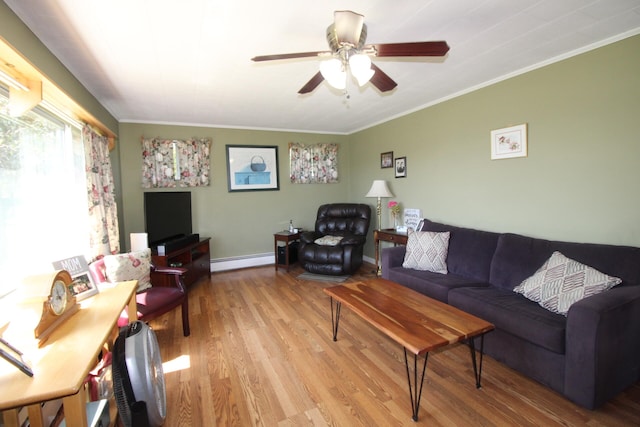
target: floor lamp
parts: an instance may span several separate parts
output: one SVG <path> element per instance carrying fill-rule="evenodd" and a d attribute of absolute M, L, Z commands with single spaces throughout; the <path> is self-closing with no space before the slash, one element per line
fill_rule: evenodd
<path fill-rule="evenodd" d="M 381 198 L 385 197 L 386 198 L 394 197 L 393 193 L 389 189 L 385 180 L 374 180 L 372 185 L 369 191 L 365 197 L 377 197 L 377 205 L 376 209 L 377 215 L 377 227 L 380 231 L 381 227 Z"/>
<path fill-rule="evenodd" d="M 381 198 L 383 197 L 387 198 L 390 197 L 394 197 L 393 193 L 389 189 L 385 180 L 374 180 L 372 185 L 369 191 L 365 197 L 377 197 L 377 205 L 376 209 L 377 215 L 377 229 L 380 230 L 381 228 Z M 376 269 L 374 272 L 377 276 L 381 276 L 381 269 L 379 265 L 376 265 Z M 376 255 L 376 264 L 378 264 L 379 247 L 377 246 L 375 247 Z M 379 243 L 375 244 L 379 246 Z"/>

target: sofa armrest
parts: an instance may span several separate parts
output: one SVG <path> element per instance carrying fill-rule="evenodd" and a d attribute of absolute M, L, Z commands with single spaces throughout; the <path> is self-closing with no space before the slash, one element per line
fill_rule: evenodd
<path fill-rule="evenodd" d="M 381 252 L 381 261 L 382 277 L 389 280 L 388 273 L 390 268 L 397 267 L 401 267 L 403 263 L 405 254 L 406 248 L 405 246 L 397 246 L 391 247 L 383 248 Z"/>
<path fill-rule="evenodd" d="M 593 409 L 599 406 L 635 382 L 640 378 L 640 286 L 629 285 L 617 287 L 603 293 L 586 298 L 572 305 L 567 315 L 566 338 L 565 395 L 580 405 Z"/>

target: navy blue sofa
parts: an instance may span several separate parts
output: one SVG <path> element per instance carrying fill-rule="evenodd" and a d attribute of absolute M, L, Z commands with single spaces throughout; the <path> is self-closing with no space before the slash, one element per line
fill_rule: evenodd
<path fill-rule="evenodd" d="M 383 248 L 381 260 L 382 277 L 403 285 L 493 323 L 497 329 L 486 335 L 484 348 L 486 354 L 562 394 L 572 401 L 588 409 L 595 409 L 640 379 L 640 248 L 623 246 L 552 241 L 508 233 L 503 234 L 452 226 L 425 220 L 422 231 L 450 231 L 447 260 L 448 274 L 442 274 L 403 268 L 405 246 Z M 622 278 L 622 283 L 610 290 L 581 300 L 571 306 L 566 317 L 550 311 L 511 290 L 534 273 L 555 251 L 607 274 Z"/>

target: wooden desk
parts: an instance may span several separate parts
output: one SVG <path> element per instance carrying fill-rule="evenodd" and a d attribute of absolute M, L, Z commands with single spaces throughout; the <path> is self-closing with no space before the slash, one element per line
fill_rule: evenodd
<path fill-rule="evenodd" d="M 290 261 L 289 246 L 291 242 L 298 241 L 300 238 L 300 232 L 294 233 L 286 231 L 282 231 L 274 234 L 274 246 L 275 264 L 275 268 L 277 271 L 279 266 L 284 266 L 288 272 L 289 271 Z M 285 260 L 285 264 L 280 264 L 278 258 L 278 242 L 284 242 Z"/>
<path fill-rule="evenodd" d="M 374 230 L 375 261 L 376 267 L 376 273 L 379 277 L 381 274 L 381 268 L 379 264 L 380 250 L 380 241 L 385 241 L 394 243 L 394 245 L 399 245 L 397 244 L 405 245 L 407 244 L 408 236 L 408 232 L 398 232 L 393 229 L 382 229 L 378 230 Z"/>
<path fill-rule="evenodd" d="M 18 412 L 21 407 L 27 407 L 30 421 L 32 427 L 44 426 L 39 402 L 62 398 L 67 426 L 87 427 L 86 408 L 86 396 L 82 385 L 88 373 L 97 363 L 97 358 L 105 343 L 110 343 L 122 310 L 128 306 L 129 319 L 137 321 L 135 293 L 137 281 L 123 282 L 112 288 L 103 289 L 100 293 L 80 303 L 81 309 L 52 333 L 43 347 L 39 348 L 33 332 L 42 311 L 42 303 L 19 306 L 10 325 L 3 335 L 5 339 L 22 351 L 30 362 L 34 377 L 28 377 L 10 364 L 0 359 L 0 411 L 3 411 L 4 422 L 7 427 L 18 427 Z"/>

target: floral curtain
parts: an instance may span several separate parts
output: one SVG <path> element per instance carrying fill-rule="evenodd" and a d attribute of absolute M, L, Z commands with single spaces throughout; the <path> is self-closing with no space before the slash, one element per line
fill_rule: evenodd
<path fill-rule="evenodd" d="M 206 138 L 194 138 L 186 140 L 165 140 L 158 138 L 146 139 L 142 137 L 142 188 L 162 188 L 208 186 L 209 182 L 210 158 L 210 149 L 211 141 Z"/>
<path fill-rule="evenodd" d="M 289 143 L 290 165 L 290 178 L 292 183 L 304 184 L 321 183 L 338 183 L 338 144 L 324 143 L 306 145 L 299 143 Z"/>
<path fill-rule="evenodd" d="M 115 199 L 115 187 L 109 155 L 108 142 L 107 138 L 97 133 L 89 126 L 85 124 L 82 133 L 84 147 L 90 230 L 90 239 L 91 255 L 93 259 L 99 255 L 114 254 L 120 252 L 119 239 L 119 231 L 117 215 L 117 207 Z"/>

